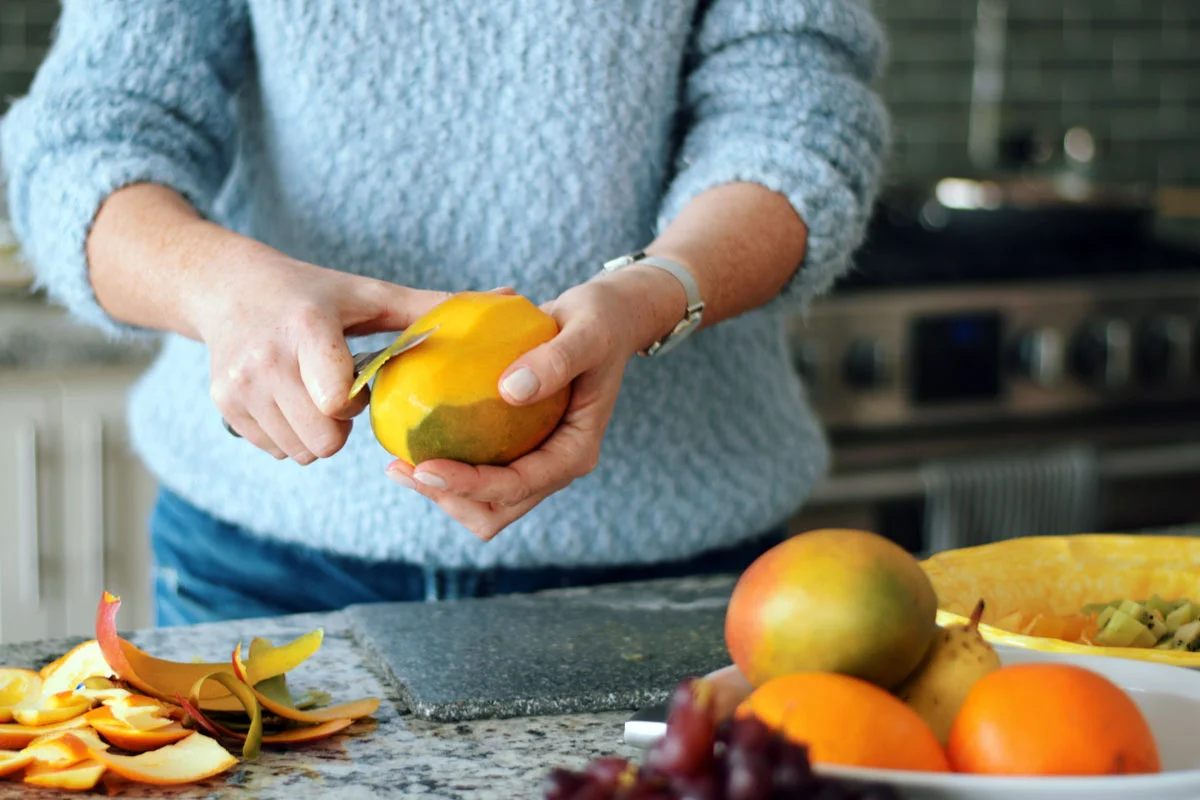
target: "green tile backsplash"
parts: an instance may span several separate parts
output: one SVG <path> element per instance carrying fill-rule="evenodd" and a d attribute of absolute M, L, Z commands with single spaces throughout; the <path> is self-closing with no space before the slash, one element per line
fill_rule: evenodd
<path fill-rule="evenodd" d="M 1200 184 L 1200 0 L 1007 0 L 1001 115 L 1004 128 L 1034 127 L 1056 133 L 1073 126 L 1085 126 L 1097 140 L 1097 171 L 1110 179 L 1148 181 L 1163 184 Z M 893 172 L 897 178 L 938 176 L 972 169 L 967 150 L 977 0 L 873 0 L 891 38 L 891 59 L 881 87 L 895 115 L 896 145 Z M 58 4 L 52 0 L 0 0 L 0 111 L 7 106 L 10 97 L 23 93 L 51 37 Z"/>

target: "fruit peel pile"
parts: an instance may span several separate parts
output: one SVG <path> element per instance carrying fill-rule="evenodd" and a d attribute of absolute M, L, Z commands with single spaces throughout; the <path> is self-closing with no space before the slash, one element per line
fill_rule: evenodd
<path fill-rule="evenodd" d="M 292 697 L 285 676 L 318 651 L 324 635 L 320 628 L 278 647 L 266 639 L 254 638 L 245 661 L 238 642 L 228 663 L 183 663 L 154 658 L 118 635 L 115 621 L 121 600 L 106 592 L 97 611 L 96 638 L 79 645 L 38 672 L 0 667 L 0 779 L 19 779 L 28 785 L 61 790 L 88 791 L 100 783 L 115 784 L 126 781 L 162 785 L 192 784 L 225 773 L 240 761 L 227 747 L 240 747 L 241 759 L 254 760 L 263 746 L 282 747 L 298 745 L 330 737 L 378 710 L 378 698 L 366 698 L 333 706 L 322 691 Z"/>

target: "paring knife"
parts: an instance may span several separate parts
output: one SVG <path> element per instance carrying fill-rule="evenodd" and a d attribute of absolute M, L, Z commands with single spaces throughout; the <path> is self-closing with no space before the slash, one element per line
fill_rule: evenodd
<path fill-rule="evenodd" d="M 387 361 L 396 356 L 414 348 L 428 339 L 441 325 L 437 325 L 405 341 L 402 334 L 389 345 L 376 351 L 354 354 L 353 358 L 355 381 L 348 396 L 353 399 Z M 238 438 L 242 438 L 224 418 L 223 424 L 228 433 Z"/>

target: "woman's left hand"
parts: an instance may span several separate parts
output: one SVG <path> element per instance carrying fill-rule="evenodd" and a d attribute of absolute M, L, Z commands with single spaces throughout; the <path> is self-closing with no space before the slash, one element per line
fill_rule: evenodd
<path fill-rule="evenodd" d="M 427 497 L 485 542 L 547 498 L 597 467 L 602 442 L 620 390 L 626 364 L 636 351 L 655 338 L 664 299 L 678 309 L 684 306 L 684 292 L 677 282 L 672 292 L 669 274 L 620 276 L 617 272 L 577 285 L 542 307 L 559 323 L 559 335 L 516 360 L 500 378 L 500 395 L 515 406 L 534 403 L 573 383 L 571 396 L 564 416 L 556 429 L 539 448 L 505 466 L 473 466 L 452 460 L 436 459 L 413 466 L 397 459 L 386 469 L 391 479 Z"/>

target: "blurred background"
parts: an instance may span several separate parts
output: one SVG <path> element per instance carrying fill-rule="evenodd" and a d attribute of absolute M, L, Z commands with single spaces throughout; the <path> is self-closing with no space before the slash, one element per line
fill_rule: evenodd
<path fill-rule="evenodd" d="M 892 56 L 879 88 L 894 114 L 895 148 L 885 192 L 854 270 L 811 315 L 794 323 L 795 360 L 834 445 L 834 471 L 792 523 L 796 531 L 828 524 L 870 527 L 921 553 L 1020 535 L 1183 526 L 1200 522 L 1200 168 L 1200 3 L 1195 0 L 875 0 L 875 9 L 888 30 Z M 87 630 L 101 586 L 126 595 L 130 612 L 149 607 L 145 519 L 154 487 L 124 443 L 124 392 L 152 354 L 113 344 L 70 324 L 33 289 L 11 238 L 0 226 L 0 641 Z M 58 6 L 49 0 L 1 0 L 0 5 L 0 113 L 24 91 L 52 39 Z"/>

